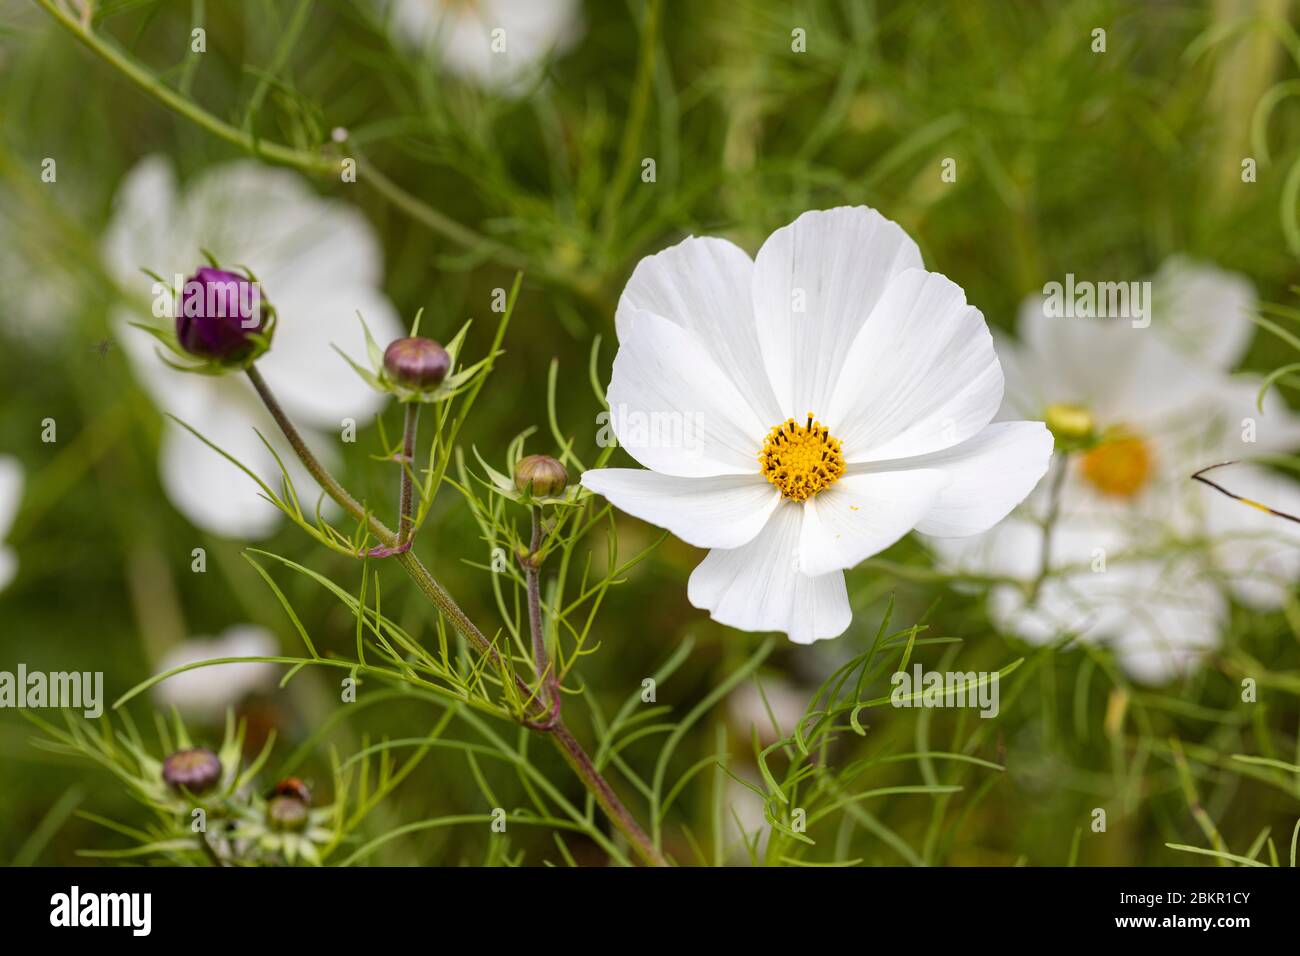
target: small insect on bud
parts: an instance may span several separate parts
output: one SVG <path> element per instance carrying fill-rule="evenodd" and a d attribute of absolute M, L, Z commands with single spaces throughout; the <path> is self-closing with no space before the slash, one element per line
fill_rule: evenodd
<path fill-rule="evenodd" d="M 515 468 L 514 482 L 517 489 L 536 497 L 552 497 L 558 495 L 565 489 L 569 480 L 567 472 L 563 465 L 553 457 L 542 455 L 531 455 L 521 459 Z"/>
<path fill-rule="evenodd" d="M 274 829 L 289 831 L 303 830 L 309 820 L 310 792 L 306 786 L 300 779 L 291 777 L 277 783 L 267 804 L 267 823 Z"/>
<path fill-rule="evenodd" d="M 398 385 L 419 391 L 431 390 L 441 384 L 450 370 L 451 358 L 442 345 L 432 339 L 421 337 L 408 337 L 393 341 L 384 352 L 383 362 L 385 371 Z"/>
<path fill-rule="evenodd" d="M 221 777 L 222 767 L 217 755 L 207 748 L 193 748 L 178 751 L 167 757 L 163 764 L 162 773 L 163 781 L 176 790 L 183 789 L 195 794 L 200 794 L 212 788 Z"/>
<path fill-rule="evenodd" d="M 257 343 L 249 336 L 263 331 L 265 324 L 259 289 L 251 280 L 237 274 L 203 266 L 186 281 L 177 305 L 176 330 L 180 346 L 186 351 L 200 357 L 232 362 L 245 358 L 253 351 Z"/>
<path fill-rule="evenodd" d="M 1048 406 L 1045 412 L 1045 424 L 1060 446 L 1078 446 L 1088 442 L 1094 437 L 1095 424 L 1091 413 L 1082 406 L 1066 403 L 1055 403 Z"/>

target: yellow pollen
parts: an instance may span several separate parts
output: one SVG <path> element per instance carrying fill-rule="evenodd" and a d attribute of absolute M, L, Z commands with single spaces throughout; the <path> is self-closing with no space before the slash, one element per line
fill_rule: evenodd
<path fill-rule="evenodd" d="M 1103 438 L 1099 444 L 1081 455 L 1081 470 L 1083 477 L 1104 494 L 1119 497 L 1132 497 L 1143 488 L 1152 472 L 1153 460 L 1148 444 L 1128 430 L 1120 429 Z"/>
<path fill-rule="evenodd" d="M 843 475 L 845 468 L 841 445 L 810 412 L 802 425 L 792 419 L 773 427 L 766 438 L 758 457 L 764 477 L 779 489 L 784 497 L 797 501 L 804 501 L 828 487 Z"/>

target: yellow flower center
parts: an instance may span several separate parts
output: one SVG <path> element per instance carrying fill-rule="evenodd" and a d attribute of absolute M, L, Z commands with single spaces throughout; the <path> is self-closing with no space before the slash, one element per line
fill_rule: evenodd
<path fill-rule="evenodd" d="M 1104 494 L 1119 497 L 1132 497 L 1144 487 L 1152 473 L 1153 459 L 1148 443 L 1128 430 L 1120 429 L 1103 438 L 1099 444 L 1081 455 L 1081 470 L 1083 477 Z"/>
<path fill-rule="evenodd" d="M 804 501 L 828 487 L 843 475 L 845 468 L 841 444 L 810 412 L 803 426 L 790 419 L 773 427 L 767 436 L 758 457 L 764 477 L 779 489 L 784 497 L 797 501 Z"/>

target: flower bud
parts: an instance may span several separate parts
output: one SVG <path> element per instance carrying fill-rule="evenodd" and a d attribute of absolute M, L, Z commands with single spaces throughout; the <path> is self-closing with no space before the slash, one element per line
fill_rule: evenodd
<path fill-rule="evenodd" d="M 1060 445 L 1067 446 L 1084 444 L 1093 437 L 1095 426 L 1094 420 L 1090 412 L 1082 406 L 1066 403 L 1052 403 L 1045 411 L 1045 425 Z"/>
<path fill-rule="evenodd" d="M 442 345 L 431 339 L 423 337 L 408 337 L 393 341 L 385 350 L 383 361 L 384 367 L 391 379 L 401 386 L 419 391 L 431 390 L 441 384 L 450 370 L 451 358 Z"/>
<path fill-rule="evenodd" d="M 272 796 L 290 796 L 296 798 L 305 804 L 311 804 L 310 790 L 302 780 L 296 777 L 289 777 L 281 780 L 276 784 L 272 792 Z"/>
<path fill-rule="evenodd" d="M 309 819 L 309 805 L 297 796 L 290 794 L 281 794 L 272 797 L 266 805 L 267 823 L 272 829 L 287 831 L 299 831 L 305 828 Z"/>
<path fill-rule="evenodd" d="M 552 497 L 560 494 L 568 484 L 568 474 L 563 465 L 556 459 L 545 455 L 531 455 L 521 459 L 515 468 L 514 482 L 517 489 L 536 497 Z"/>
<path fill-rule="evenodd" d="M 192 748 L 178 751 L 167 757 L 163 764 L 162 773 L 163 780 L 170 786 L 178 790 L 183 788 L 194 794 L 200 794 L 212 788 L 221 777 L 222 767 L 217 755 L 207 748 Z"/>
<path fill-rule="evenodd" d="M 196 356 L 225 361 L 236 361 L 247 356 L 256 345 L 249 335 L 262 331 L 265 325 L 259 288 L 251 281 L 240 275 L 209 267 L 202 267 L 186 281 L 177 307 L 176 330 L 179 343 L 184 350 Z"/>

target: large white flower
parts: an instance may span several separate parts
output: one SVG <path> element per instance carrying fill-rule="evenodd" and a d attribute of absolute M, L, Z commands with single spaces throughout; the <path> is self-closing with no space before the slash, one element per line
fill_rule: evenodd
<path fill-rule="evenodd" d="M 278 666 L 267 662 L 245 661 L 190 669 L 168 678 L 155 686 L 153 692 L 159 703 L 175 708 L 183 714 L 210 721 L 218 721 L 230 707 L 234 707 L 248 694 L 274 685 Z M 184 642 L 171 649 L 158 664 L 158 672 L 162 673 L 190 664 L 222 658 L 268 657 L 278 654 L 278 642 L 268 630 L 252 625 L 240 625 L 229 628 L 216 638 L 197 637 Z"/>
<path fill-rule="evenodd" d="M 5 588 L 17 573 L 17 558 L 12 550 L 4 545 L 3 541 L 13 523 L 21 501 L 23 488 L 23 471 L 17 460 L 9 456 L 0 456 L 0 589 Z"/>
<path fill-rule="evenodd" d="M 1137 680 L 1159 684 L 1188 671 L 1219 642 L 1229 606 L 1224 592 L 1256 608 L 1277 607 L 1300 574 L 1300 539 L 1290 523 L 1244 506 L 1189 480 L 1203 466 L 1300 445 L 1300 423 L 1271 395 L 1261 416 L 1255 405 L 1257 383 L 1227 376 L 1250 342 L 1254 293 L 1246 279 L 1182 259 L 1168 262 L 1155 277 L 1155 312 L 1148 329 L 1121 318 L 1054 318 L 1037 295 L 1026 300 L 1019 317 L 1019 341 L 999 340 L 998 351 L 1008 379 L 1003 416 L 1045 415 L 1066 425 L 1089 420 L 1099 443 L 1054 461 L 1053 472 L 1015 514 L 985 535 L 960 541 L 933 541 L 935 549 L 950 566 L 968 572 L 1032 583 L 1046 566 L 1052 573 L 1036 590 L 1000 583 L 990 591 L 990 610 L 1000 627 L 1036 643 L 1069 637 L 1112 644 L 1122 665 Z M 1285 510 L 1297 508 L 1297 486 L 1280 476 L 1249 464 L 1222 471 L 1222 481 L 1234 491 Z"/>
<path fill-rule="evenodd" d="M 179 194 L 169 163 L 153 156 L 140 162 L 121 185 L 103 245 L 106 263 L 120 285 L 140 297 L 140 309 L 117 311 L 117 332 L 137 375 L 159 407 L 192 426 L 277 488 L 278 466 L 253 429 L 278 442 L 278 431 L 242 374 L 213 377 L 178 372 L 163 364 L 152 336 L 126 323 L 150 321 L 154 281 L 140 271 L 147 268 L 171 282 L 176 274 L 190 276 L 209 250 L 226 268 L 248 266 L 279 316 L 272 348 L 257 364 L 291 416 L 307 427 L 308 440 L 327 457 L 347 418 L 363 424 L 383 402 L 331 347 L 333 343 L 352 355 L 364 354 L 364 335 L 356 314 L 362 313 L 380 343 L 403 335 L 395 310 L 379 289 L 382 278 L 381 249 L 362 214 L 341 202 L 319 198 L 297 174 L 245 160 L 206 170 Z M 173 503 L 198 527 L 228 537 L 259 538 L 272 532 L 279 515 L 244 474 L 169 419 L 164 426 L 160 463 L 162 483 Z M 294 469 L 306 509 L 313 505 L 315 485 Z M 280 455 L 291 468 L 293 455 Z"/>
<path fill-rule="evenodd" d="M 584 30 L 579 0 L 394 0 L 391 6 L 390 29 L 395 39 L 409 46 L 430 51 L 441 66 L 451 74 L 496 92 L 517 96 L 528 90 L 549 57 L 574 47 Z"/>
<path fill-rule="evenodd" d="M 768 238 L 753 261 L 734 244 L 715 238 L 692 238 L 640 262 L 622 294 L 616 317 L 619 346 L 607 395 L 613 431 L 632 456 L 649 470 L 605 469 L 586 472 L 581 482 L 627 512 L 671 531 L 689 544 L 712 550 L 689 578 L 688 599 L 721 623 L 751 631 L 781 631 L 800 644 L 841 634 L 852 620 L 843 572 L 915 529 L 938 535 L 969 535 L 988 529 L 1025 497 L 1045 472 L 1053 442 L 1041 422 L 990 423 L 1002 400 L 1003 378 L 984 319 L 952 281 L 923 269 L 919 249 L 900 227 L 871 209 L 846 207 L 804 214 Z"/>

